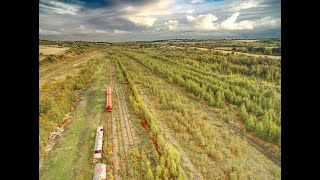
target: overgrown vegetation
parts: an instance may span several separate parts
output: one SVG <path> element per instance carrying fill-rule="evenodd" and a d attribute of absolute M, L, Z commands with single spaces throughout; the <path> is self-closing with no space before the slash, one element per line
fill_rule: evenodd
<path fill-rule="evenodd" d="M 220 131 L 222 130 L 211 123 L 215 119 L 206 115 L 200 110 L 198 105 L 191 103 L 194 101 L 181 96 L 180 92 L 175 93 L 173 89 L 164 88 L 163 81 L 157 80 L 154 78 L 146 77 L 145 68 L 135 68 L 138 64 L 129 58 L 123 55 L 123 50 L 116 51 L 116 49 L 113 51 L 118 52 L 117 56 L 120 60 L 122 65 L 126 68 L 126 72 L 132 77 L 135 86 L 146 87 L 145 91 L 139 93 L 148 94 L 154 99 L 153 102 L 155 106 L 153 108 L 161 114 L 161 121 L 165 122 L 168 128 L 174 132 L 176 138 L 180 139 L 179 144 L 184 144 L 185 150 L 189 150 L 188 155 L 199 169 L 201 173 L 205 178 L 210 179 L 223 176 L 223 172 L 230 172 L 225 178 L 234 178 L 245 179 L 259 176 L 251 174 L 253 172 L 249 170 L 240 170 L 245 167 L 240 168 L 241 161 L 245 158 L 248 162 L 247 156 L 252 156 L 249 149 L 238 142 L 229 135 L 227 131 Z M 231 117 L 228 115 L 230 111 L 234 111 L 234 105 L 228 107 L 225 105 L 218 114 L 218 117 L 230 120 Z M 254 131 L 253 126 L 248 126 L 248 131 Z M 212 167 L 216 167 L 214 172 L 210 172 Z M 192 180 L 192 175 L 188 173 L 187 174 Z M 253 168 L 253 163 L 250 167 Z M 223 98 L 221 93 L 220 97 Z"/>
<path fill-rule="evenodd" d="M 86 66 L 80 71 L 80 73 L 73 77 L 69 76 L 62 82 L 55 83 L 49 86 L 44 86 L 41 90 L 40 94 L 39 111 L 39 117 L 40 151 L 41 149 L 40 156 L 43 156 L 44 150 L 43 148 L 52 133 L 56 130 L 58 126 L 64 123 L 64 119 L 63 118 L 77 100 L 75 90 L 80 90 L 86 87 L 91 81 L 93 75 L 97 66 L 101 60 L 96 59 L 91 61 L 88 61 Z"/>
<path fill-rule="evenodd" d="M 144 102 L 141 98 L 136 88 L 132 79 L 133 77 L 129 71 L 128 73 L 122 65 L 120 60 L 118 64 L 124 76 L 128 82 L 130 87 L 131 91 L 130 99 L 133 105 L 135 111 L 142 121 L 146 120 L 147 122 L 146 128 L 149 132 L 149 137 L 153 142 L 157 149 L 158 155 L 157 162 L 154 167 L 155 171 L 153 175 L 151 167 L 148 163 L 142 163 L 143 167 L 144 173 L 141 173 L 147 175 L 146 179 L 154 179 L 152 178 L 159 179 L 186 179 L 184 172 L 180 166 L 180 157 L 179 153 L 174 146 L 165 142 L 161 131 L 159 131 L 158 126 L 154 117 L 149 110 Z M 135 150 L 135 156 L 139 156 L 138 152 Z M 142 152 L 142 159 L 144 159 Z"/>
<path fill-rule="evenodd" d="M 241 116 L 242 120 L 248 125 L 247 131 L 256 131 L 255 125 L 265 121 L 263 129 L 265 133 L 259 134 L 262 139 L 279 144 L 281 139 L 281 114 L 280 97 L 277 92 L 280 88 L 280 61 L 267 58 L 260 58 L 244 56 L 240 58 L 232 55 L 227 56 L 217 55 L 211 52 L 204 53 L 200 53 L 196 51 L 171 51 L 165 50 L 161 51 L 153 50 L 132 50 L 130 51 L 125 51 L 124 54 L 142 64 L 156 74 L 167 79 L 169 82 L 178 84 L 186 88 L 187 91 L 204 100 L 209 104 L 220 108 L 225 106 L 226 103 L 235 105 L 239 107 L 243 105 L 250 116 Z"/>

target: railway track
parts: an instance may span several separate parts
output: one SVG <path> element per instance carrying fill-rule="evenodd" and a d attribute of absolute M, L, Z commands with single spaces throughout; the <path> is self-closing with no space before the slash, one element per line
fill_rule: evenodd
<path fill-rule="evenodd" d="M 131 127 L 128 118 L 128 114 L 127 107 L 125 103 L 124 96 L 117 82 L 116 77 L 116 69 L 113 65 L 112 67 L 112 78 L 114 93 L 116 100 L 115 106 L 118 117 L 119 122 L 118 120 L 121 135 L 123 152 L 123 158 L 124 167 L 126 167 L 126 176 L 133 177 L 130 167 L 128 165 L 128 155 L 129 149 L 135 145 L 134 142 L 134 132 Z"/>
<path fill-rule="evenodd" d="M 110 117 L 111 125 L 111 129 L 112 145 L 112 149 L 114 160 L 114 176 L 115 180 L 116 180 L 120 179 L 118 173 L 119 169 L 119 154 L 118 156 L 119 148 L 119 139 L 117 131 L 118 131 L 117 129 L 116 120 L 114 116 L 111 115 L 115 112 L 108 112 L 108 114 Z M 113 76 L 112 72 L 110 75 L 110 85 L 113 90 L 114 85 Z M 109 64 L 109 73 L 111 69 L 110 65 Z"/>
<path fill-rule="evenodd" d="M 125 97 L 121 88 L 118 85 L 117 91 L 118 89 L 118 93 L 120 98 L 119 98 L 122 105 L 121 107 L 122 107 L 123 116 L 125 120 L 125 124 L 127 132 L 130 135 L 128 136 L 129 140 L 130 146 L 135 146 L 135 136 L 134 131 L 133 131 L 129 121 L 128 108 L 124 98 L 125 98 Z"/>

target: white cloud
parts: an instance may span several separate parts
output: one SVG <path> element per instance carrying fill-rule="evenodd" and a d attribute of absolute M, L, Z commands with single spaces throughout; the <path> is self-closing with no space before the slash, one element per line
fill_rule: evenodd
<path fill-rule="evenodd" d="M 142 26 L 150 27 L 153 26 L 154 22 L 158 19 L 153 17 L 136 16 L 130 16 L 132 17 L 128 17 L 127 19 L 137 25 Z"/>
<path fill-rule="evenodd" d="M 122 30 L 118 30 L 116 29 L 112 31 L 114 32 L 112 33 L 119 34 L 127 34 L 132 32 Z"/>
<path fill-rule="evenodd" d="M 108 33 L 108 32 L 104 30 L 100 30 L 98 29 L 94 31 L 97 33 Z"/>
<path fill-rule="evenodd" d="M 194 3 L 201 3 L 205 1 L 206 0 L 192 0 L 189 2 Z"/>
<path fill-rule="evenodd" d="M 50 30 L 45 30 L 39 27 L 39 35 L 60 35 L 61 33 L 61 32 Z"/>
<path fill-rule="evenodd" d="M 43 10 L 48 10 L 55 13 L 62 14 L 69 14 L 76 15 L 78 10 L 80 9 L 80 6 L 78 5 L 73 5 L 57 1 L 43 0 L 41 0 L 39 4 L 39 8 Z"/>
<path fill-rule="evenodd" d="M 186 15 L 187 20 L 190 22 L 194 20 L 195 18 L 192 16 Z"/>
<path fill-rule="evenodd" d="M 186 16 L 187 20 L 193 24 L 193 27 L 199 30 L 213 30 L 217 29 L 217 25 L 214 23 L 213 22 L 217 20 L 218 20 L 218 18 L 212 14 L 207 14 L 201 15 L 201 13 L 198 17 L 188 16 L 188 15 Z"/>
<path fill-rule="evenodd" d="M 168 27 L 168 29 L 171 31 L 175 31 L 177 29 L 178 25 L 178 21 L 176 20 L 170 20 L 164 24 Z"/>
<path fill-rule="evenodd" d="M 186 10 L 186 13 L 190 14 L 194 12 L 196 10 L 192 9 L 188 9 L 190 10 Z"/>
<path fill-rule="evenodd" d="M 231 11 L 239 11 L 245 9 L 254 8 L 259 6 L 259 4 L 263 1 L 261 0 L 247 0 L 243 1 L 239 3 L 238 2 L 237 0 L 236 2 L 232 4 L 232 8 L 228 9 Z"/>
<path fill-rule="evenodd" d="M 150 27 L 154 25 L 154 23 L 158 18 L 153 17 L 155 16 L 159 16 L 168 15 L 172 13 L 173 12 L 167 11 L 174 2 L 174 0 L 155 0 L 157 1 L 153 1 L 153 3 L 147 3 L 143 5 L 137 6 L 128 6 L 119 11 L 123 12 L 122 18 L 123 18 L 135 24 L 135 25 L 142 26 Z"/>
<path fill-rule="evenodd" d="M 200 30 L 236 30 L 253 29 L 255 23 L 256 22 L 247 20 L 241 21 L 237 23 L 236 22 L 237 19 L 240 14 L 239 12 L 236 12 L 225 20 L 220 23 L 213 23 L 213 22 L 218 20 L 218 18 L 212 14 L 199 15 L 199 16 L 195 18 L 196 17 L 186 15 L 187 20 L 192 24 L 195 29 Z M 258 24 L 262 24 L 264 22 L 259 20 Z"/>
<path fill-rule="evenodd" d="M 281 19 L 279 18 L 280 19 L 275 19 L 270 16 L 266 16 L 268 17 L 264 17 L 258 20 L 254 21 L 254 26 L 258 28 L 266 27 L 271 28 L 277 27 L 281 26 Z"/>
<path fill-rule="evenodd" d="M 238 23 L 236 23 L 236 21 L 238 17 L 240 14 L 241 13 L 237 12 L 235 13 L 227 19 L 220 24 L 221 28 L 221 29 L 230 30 L 236 30 L 249 29 L 253 29 L 253 21 L 246 20 L 242 21 L 241 21 Z"/>
<path fill-rule="evenodd" d="M 177 11 L 180 13 L 192 14 L 195 10 L 196 9 L 189 9 L 187 10 L 183 10 Z"/>
<path fill-rule="evenodd" d="M 77 29 L 76 27 L 76 32 L 79 34 L 99 34 L 108 33 L 107 31 L 100 29 L 94 29 L 88 28 L 84 25 L 81 24 Z"/>

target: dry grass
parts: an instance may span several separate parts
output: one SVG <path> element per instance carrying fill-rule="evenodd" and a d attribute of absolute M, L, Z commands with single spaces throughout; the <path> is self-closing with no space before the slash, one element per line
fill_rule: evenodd
<path fill-rule="evenodd" d="M 69 49 L 71 48 L 67 47 L 53 47 L 43 46 L 39 46 L 39 53 L 42 53 L 44 55 L 50 55 L 50 54 L 54 55 L 58 55 L 62 54 Z"/>
<path fill-rule="evenodd" d="M 41 66 L 40 65 L 39 73 L 40 77 L 39 82 L 40 89 L 43 85 L 47 84 L 51 84 L 57 82 L 62 81 L 69 75 L 71 76 L 78 73 L 87 62 L 93 59 L 97 58 L 98 59 L 103 57 L 101 56 L 103 56 L 101 52 L 87 52 L 89 53 L 73 56 L 66 56 L 60 61 L 53 63 L 49 63 L 45 65 Z"/>

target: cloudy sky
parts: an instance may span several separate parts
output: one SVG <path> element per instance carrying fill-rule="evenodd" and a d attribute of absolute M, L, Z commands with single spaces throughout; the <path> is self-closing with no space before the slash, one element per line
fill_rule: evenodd
<path fill-rule="evenodd" d="M 40 0 L 39 7 L 39 39 L 62 40 L 111 41 L 109 42 L 121 41 L 152 40 L 182 38 L 195 39 L 236 38 L 281 37 L 281 4 L 280 0 Z"/>

